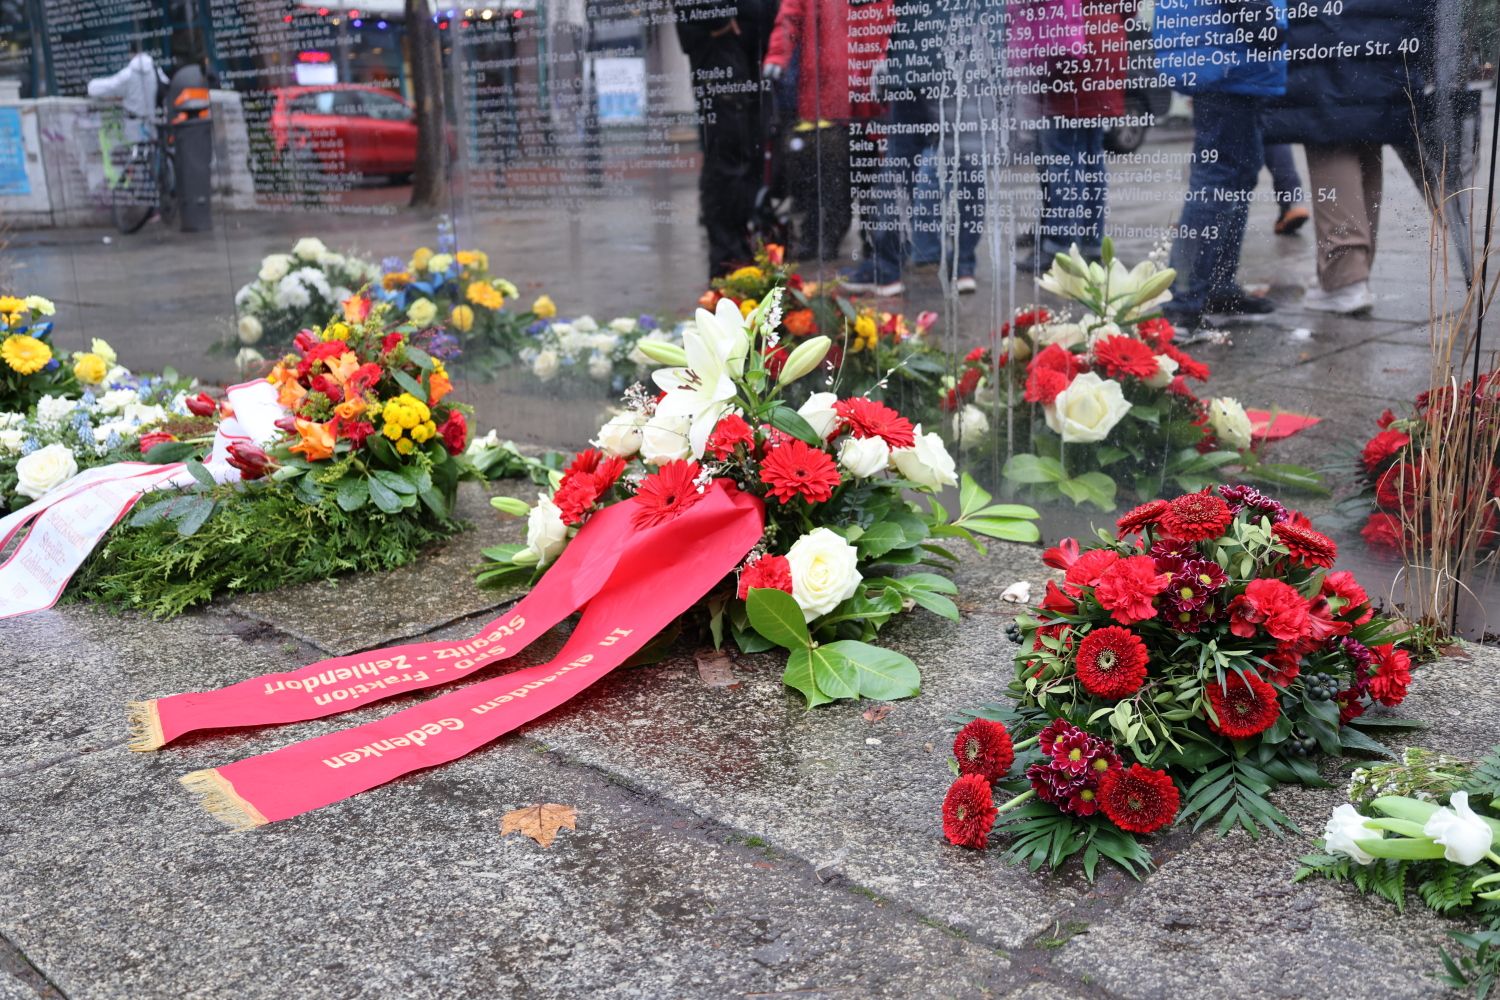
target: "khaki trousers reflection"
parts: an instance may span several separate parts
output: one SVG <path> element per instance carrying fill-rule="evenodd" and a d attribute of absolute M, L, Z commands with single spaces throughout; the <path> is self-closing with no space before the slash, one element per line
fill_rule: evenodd
<path fill-rule="evenodd" d="M 1316 259 L 1319 284 L 1324 291 L 1331 292 L 1369 279 L 1375 255 L 1383 186 L 1382 147 L 1377 145 L 1331 145 L 1305 144 L 1312 198 L 1317 247 Z"/>

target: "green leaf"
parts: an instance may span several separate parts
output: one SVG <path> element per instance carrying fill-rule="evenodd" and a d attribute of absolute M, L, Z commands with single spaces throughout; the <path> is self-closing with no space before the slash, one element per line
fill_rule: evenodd
<path fill-rule="evenodd" d="M 418 486 L 401 474 L 387 470 L 382 469 L 372 472 L 372 478 L 379 481 L 393 492 L 402 495 L 413 496 L 419 493 Z"/>
<path fill-rule="evenodd" d="M 961 478 L 960 491 L 960 518 L 976 513 L 992 499 L 991 494 L 980 487 L 970 474 L 964 473 Z"/>
<path fill-rule="evenodd" d="M 863 559 L 875 559 L 898 547 L 906 547 L 908 543 L 905 533 L 897 525 L 887 522 L 879 522 L 866 529 L 863 535 L 855 542 Z"/>
<path fill-rule="evenodd" d="M 1068 478 L 1065 470 L 1059 460 L 1051 458 L 1045 458 L 1032 454 L 1017 454 L 1008 459 L 1002 470 L 1003 477 L 1014 482 L 1026 484 L 1033 483 L 1060 482 Z"/>
<path fill-rule="evenodd" d="M 166 441 L 153 446 L 144 456 L 144 461 L 153 464 L 168 464 L 183 460 L 196 452 L 197 446 L 189 442 L 173 441 Z"/>
<path fill-rule="evenodd" d="M 805 649 L 811 646 L 812 641 L 801 609 L 791 595 L 773 588 L 754 588 L 748 592 L 746 608 L 751 626 L 764 638 L 790 650 Z"/>
<path fill-rule="evenodd" d="M 428 397 L 428 393 L 417 380 L 399 370 L 393 370 L 391 373 L 394 379 L 400 387 L 420 401 L 425 403 Z"/>
<path fill-rule="evenodd" d="M 1039 527 L 1032 521 L 994 518 L 975 518 L 964 522 L 964 528 L 975 533 L 1002 540 L 1023 543 L 1033 543 L 1040 539 Z"/>
<path fill-rule="evenodd" d="M 195 460 L 189 460 L 184 463 L 186 469 L 198 483 L 206 488 L 211 489 L 217 484 L 212 475 L 203 464 Z"/>
<path fill-rule="evenodd" d="M 379 479 L 373 477 L 366 480 L 370 498 L 379 510 L 388 514 L 393 514 L 402 509 L 402 500 L 398 495 Z"/>
<path fill-rule="evenodd" d="M 216 502 L 208 497 L 198 496 L 192 498 L 175 516 L 177 532 L 179 536 L 186 538 L 195 534 L 215 511 Z"/>
<path fill-rule="evenodd" d="M 908 592 L 909 597 L 918 605 L 940 616 L 955 622 L 959 621 L 960 617 L 956 604 L 948 598 L 941 595 L 920 590 Z"/>
<path fill-rule="evenodd" d="M 1351 726 L 1346 726 L 1339 730 L 1339 737 L 1344 749 L 1352 749 L 1394 760 L 1398 757 L 1391 749 L 1366 735 Z"/>
<path fill-rule="evenodd" d="M 335 493 L 336 500 L 340 508 L 346 511 L 353 511 L 362 507 L 369 501 L 370 493 L 368 482 L 364 477 L 356 475 L 347 475 L 338 482 Z"/>
<path fill-rule="evenodd" d="M 858 674 L 858 692 L 860 696 L 877 700 L 888 701 L 914 696 L 920 692 L 920 671 L 910 659 L 899 653 L 854 640 L 839 640 L 819 648 L 838 652 L 852 663 Z"/>
<path fill-rule="evenodd" d="M 785 685 L 802 693 L 809 708 L 828 703 L 834 700 L 819 689 L 814 676 L 813 662 L 808 649 L 802 648 L 792 651 L 782 678 Z"/>
<path fill-rule="evenodd" d="M 809 444 L 821 446 L 824 442 L 812 426 L 798 412 L 783 404 L 778 404 L 770 413 L 768 419 L 772 426 Z"/>

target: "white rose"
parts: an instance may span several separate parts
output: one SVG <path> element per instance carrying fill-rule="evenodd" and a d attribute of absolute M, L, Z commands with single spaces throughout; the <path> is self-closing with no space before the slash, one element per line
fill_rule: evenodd
<path fill-rule="evenodd" d="M 293 246 L 292 255 L 301 260 L 308 261 L 317 261 L 319 257 L 327 252 L 327 248 L 320 239 L 313 237 L 305 237 L 298 240 Z"/>
<path fill-rule="evenodd" d="M 1157 373 L 1145 380 L 1147 385 L 1154 388 L 1165 388 L 1171 383 L 1179 367 L 1178 361 L 1169 355 L 1159 354 L 1154 356 L 1158 366 Z"/>
<path fill-rule="evenodd" d="M 825 440 L 830 437 L 838 426 L 840 419 L 834 409 L 838 397 L 834 393 L 826 392 L 818 392 L 812 394 L 797 411 L 812 427 L 815 432 Z"/>
<path fill-rule="evenodd" d="M 526 549 L 535 554 L 541 567 L 551 562 L 566 546 L 568 529 L 562 518 L 560 510 L 546 494 L 539 494 L 538 504 L 529 512 L 526 541 Z"/>
<path fill-rule="evenodd" d="M 18 477 L 17 493 L 35 499 L 39 498 L 75 475 L 78 469 L 74 454 L 69 448 L 61 444 L 50 444 L 23 457 L 16 463 L 15 470 Z"/>
<path fill-rule="evenodd" d="M 104 414 L 112 414 L 121 412 L 128 406 L 139 402 L 139 394 L 133 389 L 124 388 L 109 390 L 98 398 L 97 409 Z M 38 403 L 38 417 L 41 418 L 42 410 L 42 404 Z"/>
<path fill-rule="evenodd" d="M 285 254 L 273 254 L 264 258 L 258 276 L 260 280 L 269 283 L 279 282 L 287 275 L 292 264 L 292 258 Z"/>
<path fill-rule="evenodd" d="M 686 459 L 692 455 L 692 449 L 689 434 L 693 422 L 688 414 L 679 416 L 656 414 L 646 421 L 641 430 L 640 456 L 644 462 L 654 465 L 661 465 L 672 461 Z"/>
<path fill-rule="evenodd" d="M 608 323 L 608 327 L 619 335 L 627 335 L 633 333 L 637 327 L 637 320 L 629 317 L 620 317 L 612 320 Z"/>
<path fill-rule="evenodd" d="M 101 424 L 93 430 L 93 436 L 96 444 L 107 444 L 111 435 L 118 435 L 122 438 L 133 435 L 136 428 L 128 420 L 112 420 Z"/>
<path fill-rule="evenodd" d="M 1252 443 L 1252 429 L 1251 422 L 1242 405 L 1231 397 L 1218 397 L 1209 402 L 1208 412 L 1210 425 L 1221 443 L 1231 449 L 1242 450 L 1249 448 Z"/>
<path fill-rule="evenodd" d="M 551 348 L 540 351 L 532 364 L 533 373 L 541 380 L 545 382 L 556 377 L 560 366 L 560 360 L 557 351 Z"/>
<path fill-rule="evenodd" d="M 126 368 L 119 365 L 115 365 L 109 369 L 101 384 L 106 385 L 110 385 L 122 382 L 131 377 L 131 372 Z"/>
<path fill-rule="evenodd" d="M 1032 328 L 1031 335 L 1038 348 L 1056 344 L 1066 349 L 1071 349 L 1084 343 L 1087 338 L 1087 333 L 1082 325 L 1074 323 L 1049 323 Z M 1026 360 L 1023 356 L 1019 360 Z"/>
<path fill-rule="evenodd" d="M 37 422 L 44 427 L 55 427 L 61 425 L 78 405 L 80 401 L 64 396 L 44 395 L 37 401 L 35 414 Z M 109 390 L 95 404 L 103 412 L 114 412 L 106 407 L 112 399 L 119 400 L 116 410 L 126 402 L 134 401 L 137 397 L 133 390 Z"/>
<path fill-rule="evenodd" d="M 613 352 L 618 345 L 618 337 L 612 332 L 597 332 L 589 338 L 589 345 L 594 351 L 609 354 Z"/>
<path fill-rule="evenodd" d="M 919 423 L 914 430 L 914 446 L 893 451 L 892 459 L 898 471 L 904 478 L 935 490 L 946 485 L 951 486 L 957 483 L 956 464 L 937 433 L 923 434 L 922 427 Z"/>
<path fill-rule="evenodd" d="M 25 414 L 18 412 L 0 412 L 0 430 L 12 429 L 21 427 L 25 423 L 26 419 Z"/>
<path fill-rule="evenodd" d="M 1088 443 L 1102 441 L 1132 407 L 1125 399 L 1121 387 L 1116 381 L 1100 378 L 1095 372 L 1084 372 L 1073 379 L 1072 383 L 1057 396 L 1053 403 L 1043 407 L 1047 426 L 1060 435 L 1064 443 Z"/>
<path fill-rule="evenodd" d="M 839 466 L 855 478 L 867 478 L 875 475 L 889 467 L 891 455 L 890 448 L 881 437 L 859 438 L 848 437 L 842 442 L 838 455 Z"/>
<path fill-rule="evenodd" d="M 628 411 L 614 416 L 601 428 L 597 440 L 593 443 L 609 455 L 629 459 L 641 449 L 643 435 L 642 429 L 646 421 L 643 415 L 635 411 Z"/>
<path fill-rule="evenodd" d="M 20 451 L 26 437 L 25 430 L 18 428 L 0 429 L 0 454 L 15 454 Z"/>
<path fill-rule="evenodd" d="M 613 363 L 607 355 L 596 351 L 590 357 L 588 364 L 588 373 L 590 377 L 598 381 L 608 381 L 613 373 Z"/>
<path fill-rule="evenodd" d="M 983 438 L 990 430 L 990 423 L 986 414 L 974 404 L 967 404 L 955 414 L 952 421 L 954 435 L 962 449 L 966 451 L 978 446 Z"/>
<path fill-rule="evenodd" d="M 576 319 L 572 325 L 576 330 L 584 333 L 593 334 L 599 330 L 599 325 L 595 319 L 590 315 L 585 315 Z"/>
<path fill-rule="evenodd" d="M 122 415 L 123 419 L 136 427 L 143 427 L 160 422 L 166 419 L 167 414 L 165 409 L 160 405 L 137 403 L 128 404 L 123 410 Z"/>
<path fill-rule="evenodd" d="M 786 554 L 793 583 L 793 596 L 808 622 L 831 612 L 841 603 L 854 595 L 863 577 L 857 567 L 857 549 L 830 529 L 820 527 L 800 537 Z"/>
<path fill-rule="evenodd" d="M 263 327 L 261 323 L 256 317 L 247 315 L 239 319 L 237 332 L 240 343 L 247 345 L 252 345 L 260 341 L 263 335 Z"/>
<path fill-rule="evenodd" d="M 241 372 L 249 372 L 264 364 L 265 359 L 263 355 L 251 347 L 242 347 L 236 354 L 235 361 L 238 368 Z"/>
<path fill-rule="evenodd" d="M 1457 791 L 1452 794 L 1448 807 L 1441 808 L 1431 815 L 1423 827 L 1423 833 L 1444 847 L 1444 858 L 1451 862 L 1468 866 L 1478 864 L 1490 850 L 1494 837 L 1493 829 L 1469 807 L 1467 791 Z"/>
<path fill-rule="evenodd" d="M 1374 857 L 1353 842 L 1357 839 L 1378 839 L 1383 837 L 1383 832 L 1365 826 L 1365 818 L 1352 805 L 1345 803 L 1334 810 L 1325 826 L 1324 841 L 1328 851 L 1346 856 L 1361 865 L 1369 865 Z"/>

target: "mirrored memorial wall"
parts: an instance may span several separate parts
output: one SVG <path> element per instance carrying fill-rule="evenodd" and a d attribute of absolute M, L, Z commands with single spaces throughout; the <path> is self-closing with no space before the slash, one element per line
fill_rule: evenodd
<path fill-rule="evenodd" d="M 1476 585 L 1488 577 L 1472 556 L 1493 550 L 1495 393 L 1472 385 L 1496 363 L 1482 342 L 1494 111 L 1494 0 L 533 0 L 472 7 L 417 0 L 0 0 L 0 188 L 13 282 L 58 301 L 61 338 L 104 335 L 140 367 L 171 365 L 220 382 L 259 369 L 320 306 L 365 283 L 424 323 L 477 410 L 475 425 L 518 440 L 579 448 L 631 384 L 650 381 L 638 339 L 676 339 L 697 308 L 727 297 L 744 310 L 783 286 L 781 345 L 827 333 L 843 365 L 808 376 L 789 391 L 876 395 L 943 437 L 963 468 L 992 490 L 1045 507 L 1049 537 L 1109 522 L 1111 512 L 1232 477 L 1277 494 L 1336 532 L 1351 566 L 1395 580 L 1402 550 L 1430 569 L 1444 538 L 1467 538 L 1455 568 Z M 143 110 L 211 133 L 210 201 L 131 232 L 121 156 L 140 140 L 130 72 L 147 57 L 166 107 Z M 1464 442 L 1452 483 L 1459 525 L 1411 509 L 1413 468 L 1438 459 L 1430 440 Z M 1412 424 L 1418 397 L 1446 384 Z M 150 167 L 132 190 L 151 202 Z"/>

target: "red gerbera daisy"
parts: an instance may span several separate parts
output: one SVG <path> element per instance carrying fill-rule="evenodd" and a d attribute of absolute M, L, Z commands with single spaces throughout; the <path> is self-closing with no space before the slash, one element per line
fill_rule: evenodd
<path fill-rule="evenodd" d="M 1209 367 L 1172 344 L 1168 343 L 1162 345 L 1161 352 L 1174 360 L 1178 363 L 1178 377 L 1192 378 L 1198 381 L 1206 381 L 1210 375 Z"/>
<path fill-rule="evenodd" d="M 1003 724 L 977 717 L 958 731 L 952 749 L 962 775 L 976 774 L 991 782 L 999 781 L 1009 770 L 1014 762 L 1014 752 L 1011 738 Z"/>
<path fill-rule="evenodd" d="M 778 499 L 784 504 L 799 495 L 812 504 L 827 501 L 842 479 L 833 458 L 820 449 L 814 448 L 797 439 L 789 439 L 778 447 L 769 450 L 761 465 L 761 479 L 769 487 L 767 495 Z"/>
<path fill-rule="evenodd" d="M 1142 531 L 1147 527 L 1157 524 L 1170 507 L 1166 500 L 1157 499 L 1138 506 L 1117 520 L 1118 537 L 1123 538 L 1131 534 Z"/>
<path fill-rule="evenodd" d="M 1287 547 L 1292 560 L 1306 567 L 1333 567 L 1337 554 L 1337 546 L 1330 538 L 1310 528 L 1305 528 L 1290 522 L 1284 522 L 1274 526 L 1272 530 L 1276 540 Z"/>
<path fill-rule="evenodd" d="M 1165 533 L 1175 538 L 1190 541 L 1198 541 L 1217 538 L 1223 534 L 1233 520 L 1233 515 L 1225 501 L 1206 490 L 1202 492 L 1180 496 L 1169 502 L 1168 509 L 1161 515 L 1160 526 Z"/>
<path fill-rule="evenodd" d="M 789 561 L 783 556 L 765 555 L 741 570 L 737 595 L 740 600 L 747 600 L 750 589 L 776 589 L 790 594 L 794 590 Z"/>
<path fill-rule="evenodd" d="M 1234 739 L 1245 739 L 1256 735 L 1270 728 L 1280 716 L 1276 689 L 1270 684 L 1253 676 L 1232 674 L 1226 678 L 1224 685 L 1209 684 L 1205 692 L 1218 724 L 1210 720 L 1210 729 Z"/>
<path fill-rule="evenodd" d="M 1105 610 L 1111 611 L 1115 620 L 1125 625 L 1152 618 L 1158 614 L 1153 600 L 1170 584 L 1171 574 L 1157 572 L 1154 559 L 1143 555 L 1116 560 L 1101 575 L 1094 593 L 1095 598 Z"/>
<path fill-rule="evenodd" d="M 986 847 L 988 836 L 994 825 L 997 814 L 989 781 L 979 774 L 967 774 L 959 777 L 950 788 L 945 798 L 942 809 L 943 831 L 949 842 L 958 846 L 982 849 Z"/>
<path fill-rule="evenodd" d="M 1076 670 L 1081 685 L 1091 694 L 1105 699 L 1119 700 L 1137 692 L 1145 681 L 1148 652 L 1142 639 L 1125 627 L 1109 626 L 1090 631 L 1079 644 L 1076 660 Z"/>
<path fill-rule="evenodd" d="M 638 508 L 631 519 L 636 529 L 645 529 L 674 519 L 701 499 L 704 494 L 696 482 L 701 470 L 697 462 L 678 460 L 662 465 L 657 472 L 648 476 L 642 481 L 635 498 Z"/>
<path fill-rule="evenodd" d="M 1157 374 L 1159 366 L 1152 348 L 1136 338 L 1123 335 L 1103 337 L 1094 344 L 1093 353 L 1096 363 L 1104 368 L 1107 375 L 1112 378 L 1129 376 L 1139 379 L 1147 379 Z"/>
<path fill-rule="evenodd" d="M 1180 801 L 1176 785 L 1165 771 L 1153 770 L 1136 763 L 1129 768 L 1110 771 L 1099 781 L 1098 796 L 1099 806 L 1113 824 L 1131 833 L 1150 834 L 1168 825 L 1176 818 Z"/>
<path fill-rule="evenodd" d="M 723 460 L 732 455 L 737 447 L 744 446 L 748 449 L 754 445 L 754 432 L 750 425 L 738 414 L 729 414 L 720 420 L 708 438 L 705 451 L 716 459 Z"/>
<path fill-rule="evenodd" d="M 891 449 L 912 447 L 914 443 L 914 429 L 910 421 L 889 406 L 863 397 L 853 397 L 835 402 L 834 410 L 846 426 L 856 438 L 882 437 Z"/>

